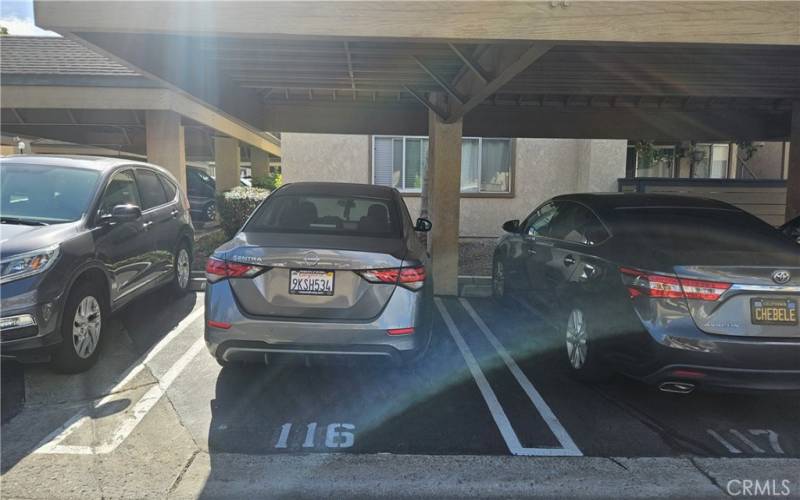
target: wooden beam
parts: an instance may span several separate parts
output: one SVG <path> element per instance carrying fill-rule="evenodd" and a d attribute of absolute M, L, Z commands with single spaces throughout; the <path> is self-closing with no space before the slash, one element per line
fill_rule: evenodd
<path fill-rule="evenodd" d="M 455 84 L 457 88 L 468 89 L 469 100 L 462 105 L 451 106 L 449 120 L 457 120 L 486 100 L 512 79 L 549 51 L 553 46 L 542 44 L 536 44 L 525 47 L 515 45 L 509 46 L 498 46 L 490 55 L 487 51 L 487 57 L 491 57 L 494 62 L 494 76 L 489 82 L 484 84 L 470 73 Z"/>
<path fill-rule="evenodd" d="M 738 140 L 767 141 L 783 141 L 788 139 L 790 114 L 741 110 L 677 110 L 639 109 L 631 107 L 570 109 L 533 106 L 480 106 L 464 117 L 464 136 L 473 136 L 590 139 L 660 140 L 677 142 L 688 140 L 728 142 Z M 427 106 L 375 105 L 370 103 L 345 105 L 338 103 L 308 105 L 276 103 L 267 107 L 264 129 L 288 132 L 409 135 L 427 135 Z"/>
<path fill-rule="evenodd" d="M 479 80 L 485 84 L 489 83 L 491 79 L 489 73 L 484 70 L 478 61 L 472 58 L 473 57 L 462 50 L 462 49 L 451 43 L 447 44 L 453 52 L 459 57 L 467 68 L 472 71 Z"/>
<path fill-rule="evenodd" d="M 356 89 L 356 86 L 351 54 L 348 42 L 344 41 L 344 48 L 346 55 L 348 72 L 349 74 L 351 84 L 351 88 L 355 93 Z"/>
<path fill-rule="evenodd" d="M 447 112 L 436 105 L 428 99 L 423 95 L 408 86 L 404 86 L 404 89 L 428 109 L 437 115 L 441 120 L 446 121 L 447 119 Z"/>
<path fill-rule="evenodd" d="M 419 58 L 413 55 L 412 58 L 439 86 L 449 95 L 462 105 L 465 103 L 465 98 L 454 88 Z"/>
<path fill-rule="evenodd" d="M 800 45 L 800 4 L 795 1 L 637 1 L 574 1 L 554 3 L 548 0 L 528 1 L 444 1 L 404 2 L 400 9 L 396 3 L 379 0 L 365 1 L 274 1 L 267 4 L 245 1 L 215 2 L 166 2 L 70 1 L 34 0 L 36 26 L 60 32 L 86 32 L 212 35 L 230 37 L 294 36 L 323 41 L 338 37 L 350 39 L 363 38 L 463 41 L 469 43 L 479 40 L 547 40 L 555 43 L 580 41 L 654 43 L 711 43 Z M 210 22 L 179 22 L 175 20 L 214 20 Z"/>

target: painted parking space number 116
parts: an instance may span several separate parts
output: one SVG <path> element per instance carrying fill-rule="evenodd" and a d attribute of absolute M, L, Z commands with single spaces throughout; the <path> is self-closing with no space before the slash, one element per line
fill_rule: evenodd
<path fill-rule="evenodd" d="M 327 426 L 324 443 L 325 447 L 330 448 L 349 448 L 353 446 L 354 442 L 354 435 L 355 425 L 348 423 L 332 423 Z M 304 439 L 302 445 L 303 448 L 315 448 L 316 433 L 318 425 L 316 421 L 307 424 Z M 293 425 L 292 423 L 286 423 L 281 426 L 281 430 L 274 448 L 287 448 Z"/>

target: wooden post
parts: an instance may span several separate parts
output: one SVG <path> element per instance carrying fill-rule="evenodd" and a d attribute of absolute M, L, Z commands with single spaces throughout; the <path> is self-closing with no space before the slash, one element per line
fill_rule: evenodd
<path fill-rule="evenodd" d="M 793 105 L 791 123 L 789 152 L 786 187 L 787 185 L 786 215 L 787 221 L 800 215 L 800 101 L 795 101 Z"/>
<path fill-rule="evenodd" d="M 147 110 L 146 115 L 146 137 L 147 161 L 162 167 L 169 171 L 178 181 L 184 193 L 186 193 L 186 173 L 184 128 L 181 124 L 181 116 L 175 112 L 164 110 Z"/>
<path fill-rule="evenodd" d="M 432 258 L 434 292 L 438 295 L 458 295 L 458 282 L 460 199 L 462 120 L 460 119 L 453 123 L 445 123 L 433 112 L 429 110 L 429 159 L 430 179 L 428 209 L 433 225 L 429 240 L 429 247 Z"/>
<path fill-rule="evenodd" d="M 229 137 L 215 136 L 214 140 L 215 144 L 215 179 L 217 192 L 221 193 L 240 185 L 240 151 L 238 141 L 234 138 Z"/>

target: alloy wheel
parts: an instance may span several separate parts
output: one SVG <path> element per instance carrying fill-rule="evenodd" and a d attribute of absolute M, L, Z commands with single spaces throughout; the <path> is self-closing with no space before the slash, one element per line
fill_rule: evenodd
<path fill-rule="evenodd" d="M 567 323 L 566 330 L 566 344 L 568 357 L 572 368 L 579 370 L 583 367 L 587 359 L 588 351 L 588 342 L 587 327 L 584 314 L 580 309 L 573 309 L 570 313 Z"/>
<path fill-rule="evenodd" d="M 209 221 L 214 221 L 216 218 L 216 209 L 214 203 L 210 204 L 206 207 L 206 219 Z"/>
<path fill-rule="evenodd" d="M 176 265 L 177 281 L 178 285 L 181 290 L 185 289 L 188 285 L 191 272 L 188 252 L 185 248 L 181 248 L 178 253 L 176 260 Z"/>
<path fill-rule="evenodd" d="M 90 357 L 95 351 L 99 343 L 102 323 L 100 304 L 94 296 L 86 296 L 80 302 L 76 310 L 73 322 L 72 339 L 75 352 L 79 357 L 85 359 Z"/>

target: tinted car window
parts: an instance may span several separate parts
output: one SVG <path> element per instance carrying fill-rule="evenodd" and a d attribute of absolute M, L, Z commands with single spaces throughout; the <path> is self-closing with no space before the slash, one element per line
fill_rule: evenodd
<path fill-rule="evenodd" d="M 587 208 L 577 203 L 565 202 L 558 202 L 556 206 L 556 213 L 551 222 L 549 237 L 582 244 L 596 244 L 608 238 L 608 233 L 598 218 Z"/>
<path fill-rule="evenodd" d="M 167 201 L 172 201 L 175 197 L 177 192 L 177 188 L 172 182 L 172 181 L 163 176 L 159 176 L 162 186 L 166 195 Z"/>
<path fill-rule="evenodd" d="M 79 219 L 87 210 L 99 178 L 99 173 L 93 170 L 45 165 L 19 165 L 3 163 L 0 178 L 2 184 L 0 191 L 2 198 L 0 216 L 27 219 L 51 223 L 74 221 Z"/>
<path fill-rule="evenodd" d="M 142 201 L 142 210 L 146 210 L 153 207 L 167 203 L 167 197 L 156 173 L 147 170 L 141 169 L 136 172 L 137 180 Z"/>
<path fill-rule="evenodd" d="M 271 195 L 256 213 L 246 227 L 244 231 L 271 232 L 297 232 L 313 234 L 317 233 L 322 234 L 329 233 L 374 236 L 399 236 L 401 232 L 400 213 L 396 206 L 390 199 L 347 196 L 333 196 L 292 194 L 292 195 Z"/>
<path fill-rule="evenodd" d="M 612 228 L 617 238 L 624 242 L 628 253 L 632 256 L 649 253 L 671 258 L 684 264 L 747 265 L 756 265 L 761 262 L 793 264 L 800 263 L 796 245 L 767 223 L 747 213 L 735 210 L 671 208 L 639 208 L 615 210 Z"/>
<path fill-rule="evenodd" d="M 130 204 L 141 206 L 139 195 L 133 173 L 131 170 L 115 173 L 105 190 L 99 209 L 101 215 L 110 214 L 113 207 L 117 205 Z"/>
<path fill-rule="evenodd" d="M 549 225 L 551 221 L 556 213 L 555 205 L 552 203 L 547 203 L 538 209 L 527 218 L 523 225 L 524 229 L 523 233 L 529 236 L 546 236 L 549 231 Z"/>

